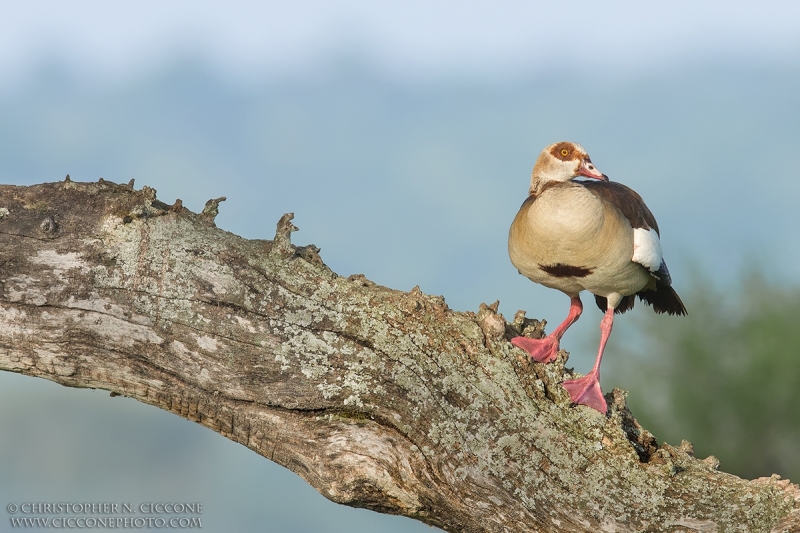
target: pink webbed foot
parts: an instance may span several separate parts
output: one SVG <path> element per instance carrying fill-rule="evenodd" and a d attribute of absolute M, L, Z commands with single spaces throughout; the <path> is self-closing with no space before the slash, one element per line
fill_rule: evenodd
<path fill-rule="evenodd" d="M 586 405 L 605 415 L 607 411 L 607 405 L 602 393 L 596 371 L 592 371 L 584 377 L 565 381 L 562 384 L 569 393 L 573 403 L 577 404 Z"/>
<path fill-rule="evenodd" d="M 556 358 L 559 348 L 559 340 L 553 336 L 548 336 L 542 339 L 533 339 L 519 336 L 511 339 L 511 343 L 527 352 L 533 360 L 542 363 L 547 363 L 552 361 Z"/>

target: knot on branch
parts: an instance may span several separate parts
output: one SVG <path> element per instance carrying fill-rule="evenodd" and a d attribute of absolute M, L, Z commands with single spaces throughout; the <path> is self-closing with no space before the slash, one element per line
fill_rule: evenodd
<path fill-rule="evenodd" d="M 155 189 L 148 186 L 143 186 L 141 190 L 141 192 L 145 197 L 145 198 L 151 202 L 155 201 L 157 192 Z"/>
<path fill-rule="evenodd" d="M 714 471 L 718 470 L 720 462 L 715 456 L 710 455 L 701 461 L 706 464 L 709 470 Z"/>
<path fill-rule="evenodd" d="M 658 444 L 656 438 L 639 424 L 627 406 L 627 391 L 618 388 L 614 388 L 611 393 L 606 395 L 610 410 L 619 414 L 621 426 L 627 438 L 632 445 L 641 463 L 649 463 L 652 459 L 658 450 Z"/>
<path fill-rule="evenodd" d="M 294 213 L 285 213 L 280 219 L 277 224 L 275 237 L 272 243 L 271 254 L 277 254 L 284 257 L 287 257 L 294 254 L 294 249 L 291 243 L 291 233 L 299 229 L 291 222 L 294 217 Z"/>
<path fill-rule="evenodd" d="M 494 340 L 500 339 L 504 336 L 506 329 L 506 322 L 503 316 L 497 312 L 499 307 L 499 300 L 490 305 L 483 303 L 480 304 L 477 316 L 478 322 L 484 334 L 488 338 Z"/>
<path fill-rule="evenodd" d="M 39 229 L 40 229 L 42 233 L 50 235 L 56 233 L 58 229 L 58 225 L 52 216 L 48 216 L 43 219 L 39 225 Z"/>
<path fill-rule="evenodd" d="M 141 218 L 155 217 L 163 215 L 165 211 L 157 207 L 153 207 L 151 200 L 146 199 L 142 205 L 138 205 L 131 209 L 127 216 L 123 217 L 122 221 L 127 224 L 134 220 L 134 219 Z"/>
<path fill-rule="evenodd" d="M 324 264 L 321 257 L 318 253 L 322 250 L 316 246 L 312 244 L 308 244 L 310 245 L 296 247 L 296 252 L 300 257 L 304 259 L 308 262 L 318 266 L 323 266 Z"/>
<path fill-rule="evenodd" d="M 209 222 L 212 226 L 216 226 L 214 222 L 216 217 L 219 213 L 219 204 L 228 199 L 225 197 L 220 197 L 215 199 L 211 199 L 207 201 L 200 215 Z"/>
<path fill-rule="evenodd" d="M 347 279 L 360 285 L 364 287 L 374 287 L 376 284 L 372 281 L 366 278 L 365 274 L 351 274 Z M 421 294 L 419 287 L 420 286 L 416 286 L 411 292 L 413 295 L 415 290 Z"/>
<path fill-rule="evenodd" d="M 520 336 L 539 339 L 545 337 L 544 328 L 547 321 L 526 318 L 526 313 L 523 309 L 516 312 L 512 323 L 507 323 L 506 328 L 506 337 L 510 339 L 517 336 Z"/>
<path fill-rule="evenodd" d="M 103 181 L 103 188 L 108 189 L 112 188 L 117 192 L 122 194 L 118 198 L 124 198 L 123 203 L 129 211 L 123 217 L 123 221 L 126 225 L 136 219 L 144 219 L 162 216 L 170 212 L 182 212 L 186 210 L 179 199 L 171 206 L 162 202 L 157 199 L 157 191 L 153 188 L 145 185 L 137 192 L 133 190 L 134 179 L 132 179 L 126 184 L 114 184 L 113 182 Z M 135 203 L 132 207 L 129 206 Z"/>

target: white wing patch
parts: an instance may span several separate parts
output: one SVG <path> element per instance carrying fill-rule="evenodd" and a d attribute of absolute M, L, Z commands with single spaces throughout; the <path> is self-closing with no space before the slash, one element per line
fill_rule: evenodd
<path fill-rule="evenodd" d="M 662 260 L 662 251 L 658 234 L 652 229 L 634 228 L 633 251 L 632 261 L 636 262 L 644 266 L 651 272 L 656 272 L 660 267 Z"/>

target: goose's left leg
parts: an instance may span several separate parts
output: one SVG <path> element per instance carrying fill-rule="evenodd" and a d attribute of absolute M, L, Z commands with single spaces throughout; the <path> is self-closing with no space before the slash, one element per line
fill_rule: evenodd
<path fill-rule="evenodd" d="M 599 380 L 599 370 L 605 347 L 608 339 L 612 330 L 615 305 L 614 307 L 609 304 L 604 317 L 601 323 L 601 336 L 599 348 L 595 363 L 591 371 L 585 376 L 581 378 L 564 381 L 562 384 L 570 394 L 573 402 L 591 407 L 604 414 L 607 412 L 607 405 L 600 387 Z"/>

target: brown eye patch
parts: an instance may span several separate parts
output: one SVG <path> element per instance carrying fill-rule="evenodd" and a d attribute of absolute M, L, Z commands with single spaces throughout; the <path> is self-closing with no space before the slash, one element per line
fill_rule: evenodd
<path fill-rule="evenodd" d="M 561 142 L 556 144 L 551 148 L 550 153 L 555 157 L 560 160 L 564 161 L 568 161 L 576 158 L 575 150 L 573 144 L 569 142 Z"/>

